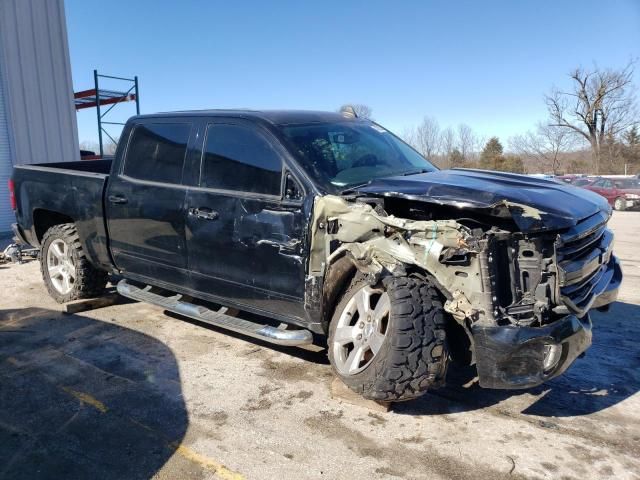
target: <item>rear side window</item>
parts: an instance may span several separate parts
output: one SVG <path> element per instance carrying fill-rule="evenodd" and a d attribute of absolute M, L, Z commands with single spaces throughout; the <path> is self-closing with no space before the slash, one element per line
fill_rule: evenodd
<path fill-rule="evenodd" d="M 200 186 L 235 191 L 274 195 L 280 195 L 282 163 L 278 154 L 263 135 L 251 128 L 240 125 L 226 124 L 213 124 L 208 126 L 202 166 Z"/>
<path fill-rule="evenodd" d="M 181 183 L 183 167 L 191 125 L 183 123 L 161 123 L 138 125 L 134 128 L 128 149 L 123 172 L 127 176 L 138 179 L 177 184 Z"/>

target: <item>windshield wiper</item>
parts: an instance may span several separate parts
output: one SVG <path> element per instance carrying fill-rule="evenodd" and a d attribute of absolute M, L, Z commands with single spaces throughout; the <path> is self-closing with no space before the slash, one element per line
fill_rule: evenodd
<path fill-rule="evenodd" d="M 432 170 L 424 169 L 419 169 L 419 170 L 407 172 L 402 174 L 402 176 L 406 176 L 424 173 L 428 173 Z"/>
<path fill-rule="evenodd" d="M 341 195 L 344 195 L 349 194 L 355 192 L 356 189 L 369 185 L 371 182 L 372 181 L 368 181 L 364 183 L 363 184 L 355 185 L 341 191 L 340 192 Z"/>

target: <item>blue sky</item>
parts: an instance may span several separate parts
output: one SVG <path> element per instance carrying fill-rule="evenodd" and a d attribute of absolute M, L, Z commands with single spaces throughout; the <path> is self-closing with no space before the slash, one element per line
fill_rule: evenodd
<path fill-rule="evenodd" d="M 623 67 L 629 59 L 640 57 L 640 0 L 598 1 L 389 1 L 236 1 L 65 0 L 74 90 L 91 89 L 93 68 L 110 75 L 139 76 L 142 113 L 187 109 L 240 107 L 261 109 L 286 108 L 333 110 L 346 102 L 365 103 L 372 107 L 375 119 L 397 133 L 418 123 L 425 114 L 437 118 L 442 126 L 466 123 L 483 136 L 497 135 L 503 140 L 533 127 L 546 113 L 542 95 L 554 85 L 567 85 L 566 72 L 577 66 Z M 78 114 L 80 141 L 97 139 L 95 110 L 84 110 Z M 136 112 L 131 108 L 121 110 L 122 119 Z M 640 88 L 640 63 L 636 73 L 636 83 Z"/>

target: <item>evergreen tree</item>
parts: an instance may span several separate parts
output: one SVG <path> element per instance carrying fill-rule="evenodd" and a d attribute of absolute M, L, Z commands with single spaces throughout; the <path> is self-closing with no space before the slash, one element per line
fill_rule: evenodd
<path fill-rule="evenodd" d="M 503 147 L 498 138 L 496 137 L 491 137 L 485 146 L 480 156 L 480 168 L 492 170 L 498 170 L 503 160 Z"/>
<path fill-rule="evenodd" d="M 465 167 L 466 163 L 465 159 L 463 155 L 459 149 L 455 148 L 454 148 L 451 154 L 450 158 L 450 162 L 451 168 L 461 168 Z"/>
<path fill-rule="evenodd" d="M 633 125 L 628 131 L 624 133 L 623 138 L 625 142 L 621 149 L 624 165 L 621 170 L 622 171 L 631 174 L 640 174 L 640 133 L 636 125 Z"/>
<path fill-rule="evenodd" d="M 623 136 L 628 146 L 632 146 L 640 145 L 640 132 L 638 132 L 638 129 L 636 125 L 633 125 Z"/>

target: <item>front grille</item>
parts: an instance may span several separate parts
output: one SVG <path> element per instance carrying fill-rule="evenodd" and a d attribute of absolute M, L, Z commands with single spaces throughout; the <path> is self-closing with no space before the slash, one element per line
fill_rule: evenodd
<path fill-rule="evenodd" d="M 607 286 L 611 280 L 612 270 L 608 266 L 611 256 L 613 240 L 613 234 L 606 226 L 608 216 L 605 212 L 601 212 L 580 222 L 574 227 L 559 236 L 556 245 L 556 256 L 558 264 L 558 283 L 561 302 L 574 312 L 580 316 L 587 312 L 596 298 Z"/>

